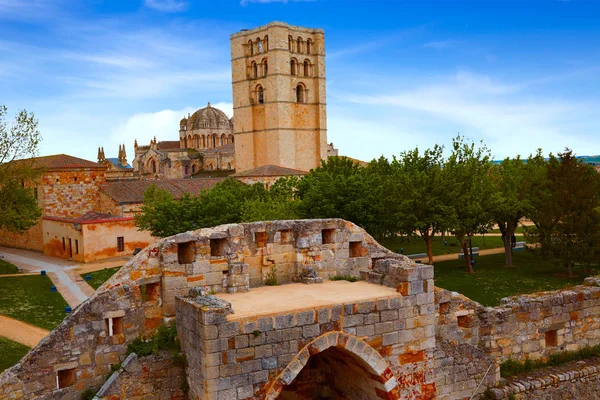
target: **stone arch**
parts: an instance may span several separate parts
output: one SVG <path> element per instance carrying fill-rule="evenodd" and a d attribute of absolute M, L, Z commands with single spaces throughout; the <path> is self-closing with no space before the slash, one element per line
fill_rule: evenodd
<path fill-rule="evenodd" d="M 313 50 L 313 43 L 311 39 L 307 39 L 306 44 L 306 53 L 308 54 L 312 54 Z"/>
<path fill-rule="evenodd" d="M 365 392 L 373 391 L 371 396 L 367 394 L 367 398 L 376 398 L 399 399 L 398 383 L 386 360 L 372 347 L 363 340 L 347 333 L 334 331 L 322 335 L 307 344 L 272 382 L 266 391 L 265 400 L 276 400 L 288 385 L 292 384 L 314 357 L 329 356 L 328 352 L 349 357 L 363 373 L 352 375 L 351 381 L 365 380 Z"/>
<path fill-rule="evenodd" d="M 226 144 L 227 144 L 227 137 L 225 133 L 223 133 L 220 138 L 220 145 L 222 146 Z"/>
<path fill-rule="evenodd" d="M 228 137 L 228 143 L 234 143 L 234 138 L 233 134 L 229 134 Z"/>

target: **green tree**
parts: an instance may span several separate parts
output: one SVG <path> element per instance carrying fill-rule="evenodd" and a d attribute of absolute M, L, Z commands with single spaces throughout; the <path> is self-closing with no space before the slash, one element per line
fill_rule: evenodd
<path fill-rule="evenodd" d="M 229 223 L 238 223 L 242 221 L 242 211 L 244 203 L 249 200 L 264 199 L 266 194 L 263 184 L 245 185 L 231 177 L 217 184 L 214 188 L 205 190 L 198 196 L 193 196 L 187 193 L 176 199 L 167 191 L 152 186 L 148 188 L 144 195 L 144 202 L 139 212 L 135 217 L 135 223 L 139 230 L 147 230 L 157 237 L 165 237 L 187 231 Z"/>
<path fill-rule="evenodd" d="M 246 200 L 242 206 L 242 210 L 241 221 L 246 222 L 295 219 L 299 218 L 298 208 L 301 200 L 294 198 L 294 194 L 300 178 L 293 176 L 289 177 L 283 177 L 277 180 L 271 187 L 265 195 Z"/>
<path fill-rule="evenodd" d="M 600 250 L 598 246 L 600 239 L 600 176 L 592 167 L 576 157 L 571 150 L 567 149 L 563 153 L 559 153 L 557 158 L 551 154 L 546 166 L 546 178 L 539 192 L 541 196 L 535 199 L 535 211 L 532 215 L 532 219 L 536 225 L 536 231 L 534 232 L 544 254 L 567 268 L 568 276 L 573 276 L 573 268 L 576 263 L 588 266 L 600 263 Z"/>
<path fill-rule="evenodd" d="M 483 145 L 476 147 L 474 142 L 468 143 L 459 135 L 453 141 L 453 149 L 444 166 L 444 175 L 446 203 L 452 207 L 452 224 L 449 229 L 461 244 L 468 272 L 473 273 L 469 248 L 470 238 L 475 234 L 484 232 L 492 226 L 494 206 L 498 200 L 490 178 L 491 158 L 489 150 Z"/>
<path fill-rule="evenodd" d="M 520 219 L 529 213 L 532 209 L 532 193 L 536 183 L 530 174 L 534 164 L 529 165 L 518 157 L 513 159 L 509 158 L 504 159 L 500 164 L 492 167 L 490 176 L 497 196 L 493 213 L 494 222 L 497 224 L 501 232 L 505 250 L 505 265 L 509 267 L 513 267 L 512 250 L 512 239 L 514 235 Z M 533 156 L 530 156 L 528 161 L 533 162 Z"/>
<path fill-rule="evenodd" d="M 433 237 L 454 224 L 453 219 L 455 215 L 451 206 L 446 203 L 448 187 L 445 180 L 446 176 L 443 172 L 443 148 L 437 145 L 432 149 L 428 149 L 421 153 L 418 148 L 402 153 L 399 159 L 393 162 L 395 181 L 400 190 L 396 190 L 391 200 L 395 201 L 394 212 L 397 229 L 403 233 L 409 235 L 417 234 L 426 242 L 429 263 L 433 265 L 432 241 Z"/>
<path fill-rule="evenodd" d="M 301 200 L 299 207 L 300 216 L 304 218 L 342 218 L 354 222 L 371 233 L 377 222 L 372 212 L 371 205 L 373 201 L 373 194 L 369 192 L 365 176 L 365 169 L 354 161 L 345 157 L 331 157 L 321 163 L 319 167 L 310 171 L 298 184 L 298 189 L 296 193 L 296 198 Z"/>
<path fill-rule="evenodd" d="M 0 228 L 15 232 L 23 232 L 33 226 L 41 216 L 41 210 L 38 206 L 35 194 L 35 187 L 41 171 L 34 164 L 34 160 L 20 160 L 24 158 L 36 156 L 41 138 L 38 128 L 38 123 L 33 114 L 23 110 L 17 114 L 14 122 L 10 124 L 6 121 L 7 110 L 6 106 L 0 106 L 0 210 Z"/>

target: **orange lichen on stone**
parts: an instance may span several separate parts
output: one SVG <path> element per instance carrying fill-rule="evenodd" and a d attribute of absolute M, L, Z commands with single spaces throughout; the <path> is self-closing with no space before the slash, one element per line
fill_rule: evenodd
<path fill-rule="evenodd" d="M 401 353 L 398 357 L 399 362 L 401 365 L 403 364 L 421 362 L 425 360 L 425 355 L 423 351 L 418 351 L 416 352 L 409 352 L 402 354 Z"/>

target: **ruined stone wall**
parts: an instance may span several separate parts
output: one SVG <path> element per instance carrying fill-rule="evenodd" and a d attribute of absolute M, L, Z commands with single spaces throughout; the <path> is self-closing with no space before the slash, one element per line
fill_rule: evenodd
<path fill-rule="evenodd" d="M 337 377 L 331 389 L 338 391 L 339 398 L 364 399 L 433 398 L 435 391 L 433 366 L 435 341 L 433 285 L 425 283 L 432 277 L 433 267 L 403 264 L 391 259 L 402 272 L 406 280 L 402 281 L 398 274 L 393 286 L 400 289 L 391 296 L 374 299 L 251 317 L 237 317 L 228 302 L 202 292 L 197 296 L 177 297 L 177 325 L 189 365 L 187 372 L 192 398 L 213 399 L 234 399 L 262 398 L 273 399 L 287 390 L 316 390 L 315 374 L 302 374 L 305 365 L 315 369 L 312 357 L 322 364 L 316 368 Z M 377 276 L 377 284 L 384 280 Z"/>
<path fill-rule="evenodd" d="M 488 395 L 491 399 L 538 400 L 556 399 L 569 400 L 596 400 L 600 391 L 600 358 L 589 359 L 589 360 L 573 362 L 559 367 L 546 368 L 528 373 L 526 377 L 510 379 L 501 386 L 490 390 Z"/>
<path fill-rule="evenodd" d="M 150 399 L 173 400 L 185 400 L 187 396 L 187 386 L 183 364 L 175 362 L 167 351 L 166 353 L 138 358 L 134 352 L 123 362 L 120 369 L 111 376 L 96 395 L 95 400 L 143 400 Z"/>
<path fill-rule="evenodd" d="M 81 393 L 90 388 L 98 389 L 105 381 L 107 373 L 111 370 L 111 365 L 118 364 L 124 359 L 128 342 L 147 332 L 148 315 L 154 315 L 154 311 L 158 305 L 157 301 L 142 301 L 140 288 L 118 283 L 114 289 L 97 294 L 74 310 L 65 320 L 15 365 L 0 375 L 0 399 L 78 399 Z M 113 320 L 113 335 L 109 335 L 107 324 L 109 317 Z M 60 380 L 65 387 L 56 388 Z"/>
<path fill-rule="evenodd" d="M 459 294 L 436 288 L 436 309 L 438 313 L 436 336 L 438 348 L 444 343 L 453 346 L 469 346 L 471 354 L 481 350 L 489 358 L 485 365 L 494 364 L 485 383 L 490 387 L 500 380 L 499 365 L 510 358 L 519 361 L 544 358 L 551 354 L 566 350 L 571 351 L 600 343 L 600 295 L 599 278 L 587 278 L 585 284 L 568 289 L 507 298 L 502 300 L 502 305 L 495 307 L 485 307 Z M 481 375 L 482 368 L 469 370 L 464 374 L 455 375 L 449 383 L 455 386 L 448 394 L 451 398 L 461 393 L 462 388 L 473 387 L 473 379 Z M 441 351 L 438 355 L 436 363 L 438 390 L 444 386 L 441 377 L 445 371 L 455 371 L 455 358 L 452 354 Z"/>
<path fill-rule="evenodd" d="M 390 252 L 379 245 L 358 226 L 342 220 L 332 220 L 278 221 L 262 223 L 228 225 L 181 234 L 155 242 L 132 259 L 112 278 L 98 289 L 95 295 L 79 306 L 52 332 L 17 364 L 0 375 L 0 399 L 61 398 L 77 398 L 87 388 L 96 388 L 102 385 L 111 366 L 124 360 L 127 344 L 137 337 L 150 334 L 161 324 L 175 317 L 175 295 L 186 295 L 191 287 L 204 286 L 220 292 L 226 291 L 249 290 L 249 268 L 270 269 L 271 262 L 263 265 L 263 257 L 258 257 L 258 243 L 274 251 L 278 248 L 282 233 L 291 242 L 284 245 L 296 249 L 292 253 L 298 276 L 308 265 L 322 278 L 342 274 L 357 274 L 362 266 L 370 266 L 373 258 L 395 257 L 404 262 L 411 263 L 407 258 Z M 327 236 L 333 243 L 322 243 L 323 229 L 332 229 Z M 69 384 L 57 390 L 57 379 L 59 375 Z M 113 319 L 114 334 L 109 336 L 108 319 Z M 357 244 L 352 245 L 355 257 L 351 257 L 349 241 L 355 239 Z M 225 255 L 211 256 L 211 242 L 214 249 Z M 286 263 L 283 254 L 270 254 L 281 258 L 277 262 Z M 419 328 L 418 335 L 424 334 L 426 328 Z M 407 307 L 421 307 L 409 302 Z M 266 234 L 255 236 L 257 232 Z"/>

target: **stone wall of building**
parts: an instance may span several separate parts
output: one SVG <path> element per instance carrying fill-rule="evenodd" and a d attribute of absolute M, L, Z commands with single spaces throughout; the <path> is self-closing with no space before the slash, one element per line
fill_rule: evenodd
<path fill-rule="evenodd" d="M 0 229 L 0 246 L 3 246 L 38 251 L 43 251 L 43 238 L 42 221 L 38 220 L 33 226 L 22 234 L 7 231 L 6 229 Z"/>
<path fill-rule="evenodd" d="M 49 171 L 44 173 L 41 184 L 38 188 L 38 195 L 44 216 L 65 217 L 77 217 L 82 215 L 89 211 L 96 211 L 99 191 L 99 185 L 105 183 L 104 167 L 96 169 L 85 169 L 58 171 Z"/>
<path fill-rule="evenodd" d="M 111 376 L 96 395 L 93 400 L 144 400 L 149 399 L 172 400 L 187 400 L 187 386 L 183 364 L 175 362 L 168 352 L 138 358 L 135 353 L 130 354 L 122 364 L 120 369 Z"/>

